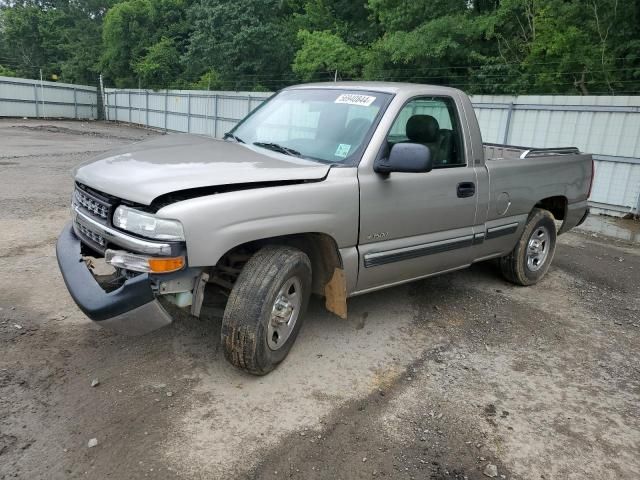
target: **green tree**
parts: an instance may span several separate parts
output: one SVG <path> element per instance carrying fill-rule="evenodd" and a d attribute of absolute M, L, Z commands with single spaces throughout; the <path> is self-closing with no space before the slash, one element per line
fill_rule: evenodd
<path fill-rule="evenodd" d="M 134 64 L 134 70 L 138 75 L 143 85 L 147 88 L 159 89 L 178 84 L 181 71 L 180 56 L 173 39 L 163 37 L 160 41 L 148 48 L 145 55 L 138 61 Z"/>
<path fill-rule="evenodd" d="M 3 34 L 6 45 L 4 60 L 13 68 L 18 76 L 31 77 L 36 78 L 39 74 L 39 70 L 43 69 L 43 73 L 47 78 L 53 73 L 58 73 L 60 69 L 60 62 L 65 56 L 57 37 L 58 24 L 63 22 L 63 13 L 51 7 L 44 8 L 35 4 L 19 4 L 2 10 L 2 22 Z"/>
<path fill-rule="evenodd" d="M 103 52 L 101 58 L 101 68 L 105 76 L 117 87 L 132 87 L 137 85 L 137 77 L 133 69 L 133 64 L 144 55 L 146 48 L 154 43 L 151 38 L 150 5 L 150 0 L 129 0 L 115 5 L 107 14 L 104 22 L 102 35 L 103 41 Z"/>
<path fill-rule="evenodd" d="M 487 35 L 497 44 L 501 63 L 512 66 L 510 80 L 503 79 L 502 83 L 513 83 L 522 91 L 536 93 L 613 93 L 627 89 L 629 83 L 634 83 L 637 91 L 640 70 L 638 60 L 638 42 L 640 38 L 639 15 L 640 8 L 637 3 L 629 0 L 589 0 L 585 2 L 553 0 L 502 0 Z"/>
<path fill-rule="evenodd" d="M 15 77 L 16 75 L 15 71 L 3 66 L 4 65 L 0 64 L 0 76 L 11 77 Z"/>
<path fill-rule="evenodd" d="M 104 73 L 107 85 L 160 88 L 177 87 L 272 90 L 302 80 L 330 79 L 337 69 L 339 77 L 420 82 L 456 86 L 473 93 L 550 93 L 579 94 L 640 92 L 640 2 L 636 0 L 361 0 L 67 0 L 0 0 L 0 72 L 33 78 L 58 76 L 63 81 L 94 84 L 98 73 Z"/>
<path fill-rule="evenodd" d="M 99 60 L 102 48 L 102 41 L 101 36 L 103 19 L 109 7 L 116 0 L 80 0 L 63 2 L 63 10 L 65 18 L 64 24 L 58 28 L 58 40 L 64 53 L 64 59 L 60 64 L 61 78 L 71 83 L 96 84 L 99 71 Z"/>
<path fill-rule="evenodd" d="M 344 77 L 353 78 L 360 71 L 365 60 L 365 53 L 364 49 L 350 46 L 336 34 L 329 31 L 321 31 L 311 32 L 303 30 L 298 33 L 298 40 L 302 43 L 302 47 L 297 51 L 292 67 L 293 71 L 306 81 L 331 78 L 335 72 Z"/>
<path fill-rule="evenodd" d="M 80 83 L 94 83 L 97 70 L 97 62 L 101 46 L 100 32 L 102 17 L 108 6 L 108 0 L 64 0 L 34 1 L 28 0 L 23 2 L 0 5 L 0 61 L 11 66 L 17 75 L 38 78 L 41 69 L 45 78 L 51 78 L 54 74 L 66 81 Z"/>
<path fill-rule="evenodd" d="M 326 31 L 335 34 L 348 44 L 355 46 L 367 46 L 379 36 L 380 30 L 377 21 L 372 17 L 365 1 L 339 0 L 308 0 L 303 3 L 301 10 L 294 12 L 290 21 L 293 28 L 298 32 L 306 30 L 311 32 Z"/>
<path fill-rule="evenodd" d="M 212 0 L 200 0 L 192 5 L 189 11 L 189 18 L 193 28 L 189 41 L 188 53 L 186 61 L 189 65 L 191 75 L 197 78 L 204 72 L 214 68 L 227 88 L 240 89 L 258 87 L 276 89 L 288 83 L 285 79 L 295 51 L 295 35 L 286 22 L 288 11 L 279 0 L 238 0 L 234 1 Z"/>
<path fill-rule="evenodd" d="M 203 90 L 214 90 L 223 89 L 224 87 L 219 75 L 215 70 L 211 69 L 211 70 L 206 71 L 195 81 L 190 83 L 188 88 Z"/>
<path fill-rule="evenodd" d="M 426 1 L 413 3 L 409 5 L 393 0 L 370 0 L 370 7 L 385 28 L 385 34 L 372 45 L 370 60 L 364 70 L 365 77 L 371 79 L 390 79 L 394 80 L 448 85 L 464 88 L 468 87 L 472 67 L 489 61 L 494 50 L 486 39 L 487 17 L 468 8 L 466 3 L 453 0 L 437 7 Z"/>
<path fill-rule="evenodd" d="M 410 31 L 422 25 L 426 22 L 441 17 L 457 13 L 461 13 L 468 10 L 468 6 L 466 0 L 443 0 L 436 2 L 429 0 L 416 0 L 409 2 L 402 0 L 369 0 L 367 6 L 375 18 L 379 21 L 385 32 Z"/>
<path fill-rule="evenodd" d="M 178 65 L 184 50 L 190 27 L 186 21 L 187 5 L 184 0 L 127 0 L 117 4 L 109 10 L 105 18 L 102 32 L 103 46 L 103 53 L 101 57 L 101 68 L 108 81 L 119 87 L 137 87 L 143 80 L 151 82 L 142 87 L 166 87 L 181 83 L 183 68 Z M 161 78 L 172 82 L 162 85 L 157 80 Z M 168 58 L 168 53 L 174 55 L 173 59 Z"/>

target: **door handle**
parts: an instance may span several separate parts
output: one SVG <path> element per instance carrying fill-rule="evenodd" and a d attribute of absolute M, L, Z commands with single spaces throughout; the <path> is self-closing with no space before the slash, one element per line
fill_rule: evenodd
<path fill-rule="evenodd" d="M 474 196 L 476 190 L 474 182 L 462 182 L 457 185 L 457 196 L 460 198 L 465 198 Z"/>

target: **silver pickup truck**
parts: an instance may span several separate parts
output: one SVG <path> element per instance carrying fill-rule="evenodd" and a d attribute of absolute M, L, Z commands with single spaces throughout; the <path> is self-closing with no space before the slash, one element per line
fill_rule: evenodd
<path fill-rule="evenodd" d="M 323 296 L 328 311 L 346 319 L 348 297 L 467 267 L 473 263 L 496 258 L 506 279 L 520 285 L 533 285 L 544 276 L 553 258 L 557 235 L 579 225 L 588 215 L 587 201 L 593 176 L 593 159 L 575 148 L 535 149 L 483 143 L 470 98 L 459 90 L 428 85 L 352 82 L 302 85 L 283 89 L 249 115 L 221 140 L 194 135 L 169 135 L 111 152 L 81 165 L 74 171 L 75 187 L 72 198 L 72 219 L 58 238 L 57 259 L 68 290 L 82 311 L 101 326 L 126 334 L 143 334 L 173 322 L 169 311 L 180 309 L 200 317 L 204 296 L 217 295 L 227 299 L 220 334 L 226 358 L 239 368 L 256 375 L 266 374 L 286 357 L 300 330 L 311 293 Z M 96 275 L 99 262 L 112 270 Z"/>

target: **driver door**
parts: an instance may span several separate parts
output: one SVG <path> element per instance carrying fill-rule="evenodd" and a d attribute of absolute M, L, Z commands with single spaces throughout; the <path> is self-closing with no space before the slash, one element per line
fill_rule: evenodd
<path fill-rule="evenodd" d="M 471 248 L 474 237 L 473 229 L 478 196 L 475 190 L 477 182 L 475 170 L 464 154 L 463 133 L 460 127 L 460 116 L 453 99 L 446 97 L 416 97 L 407 102 L 401 110 L 388 133 L 381 155 L 387 155 L 394 144 L 402 142 L 422 143 L 430 148 L 434 166 L 432 171 L 425 173 L 393 173 L 386 175 L 375 173 L 370 165 L 359 170 L 360 196 L 359 272 L 357 287 L 358 293 L 466 266 L 471 263 Z"/>

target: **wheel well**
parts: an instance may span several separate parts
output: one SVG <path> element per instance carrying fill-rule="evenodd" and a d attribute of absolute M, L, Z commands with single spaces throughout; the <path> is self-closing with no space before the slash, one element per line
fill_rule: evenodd
<path fill-rule="evenodd" d="M 552 213 L 556 220 L 564 220 L 567 208 L 568 201 L 566 197 L 562 196 L 554 196 L 543 199 L 536 204 L 535 207 L 545 209 Z"/>
<path fill-rule="evenodd" d="M 266 245 L 285 245 L 297 248 L 309 256 L 312 268 L 312 292 L 324 296 L 324 287 L 331 279 L 336 268 L 343 268 L 342 261 L 337 244 L 331 236 L 321 233 L 302 233 L 261 239 L 245 243 L 235 247 L 222 256 L 213 270 L 210 282 L 215 283 L 227 289 L 231 289 L 244 264 L 252 255 Z"/>

